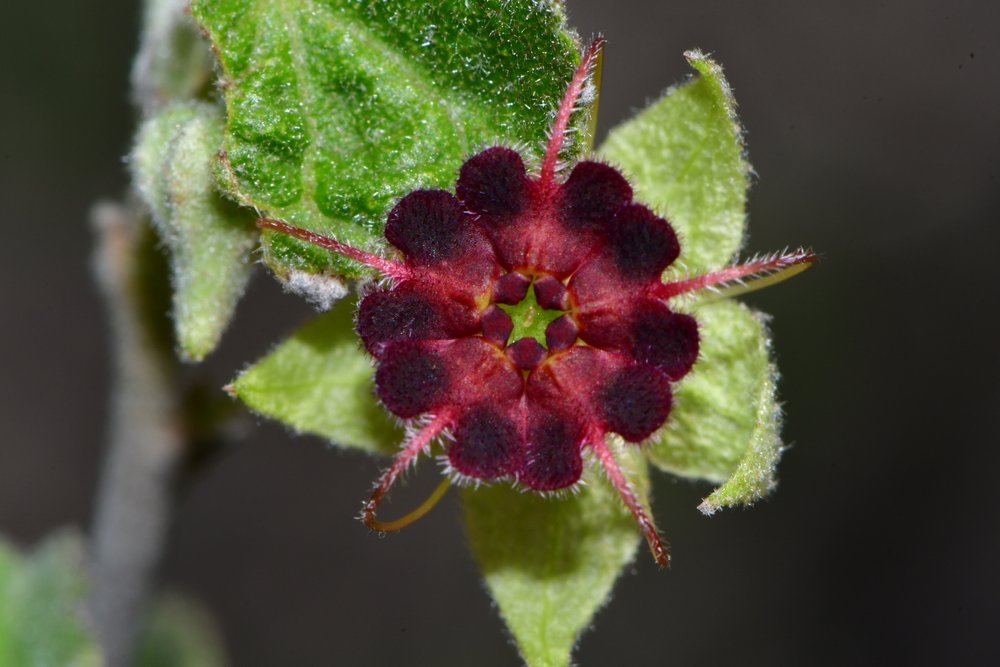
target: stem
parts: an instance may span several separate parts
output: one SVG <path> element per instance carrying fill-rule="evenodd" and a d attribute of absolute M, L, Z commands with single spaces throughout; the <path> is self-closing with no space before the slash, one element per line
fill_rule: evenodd
<path fill-rule="evenodd" d="M 603 433 L 593 433 L 589 439 L 589 443 L 597 458 L 602 465 L 609 479 L 621 497 L 624 503 L 633 516 L 647 542 L 655 562 L 661 567 L 665 568 L 669 566 L 670 558 L 666 547 L 661 538 L 652 518 L 643 506 L 641 501 L 608 447 Z"/>
<path fill-rule="evenodd" d="M 171 514 L 174 482 L 185 448 L 177 413 L 175 369 L 168 356 L 163 354 L 144 318 L 138 262 L 141 228 L 136 215 L 119 205 L 103 204 L 97 207 L 94 214 L 98 243 L 94 266 L 108 309 L 112 328 L 115 364 L 109 432 L 109 445 L 102 474 L 91 545 L 93 583 L 89 609 L 109 667 L 130 665 L 150 592 L 152 577 L 160 559 Z"/>
<path fill-rule="evenodd" d="M 414 512 L 401 520 L 390 522 L 380 522 L 376 516 L 379 506 L 398 477 L 414 463 L 419 455 L 430 447 L 433 440 L 446 428 L 451 424 L 451 415 L 447 412 L 440 414 L 409 439 L 388 469 L 384 471 L 378 481 L 374 492 L 363 508 L 362 519 L 366 526 L 373 530 L 390 531 L 399 529 L 421 517 L 434 506 L 447 489 L 447 486 L 439 486 L 428 501 Z M 405 520 L 412 517 L 410 521 Z"/>
<path fill-rule="evenodd" d="M 386 276 L 399 280 L 404 280 L 410 276 L 410 272 L 405 265 L 353 247 L 326 236 L 273 219 L 262 218 L 257 221 L 258 227 L 276 231 L 331 251 L 375 269 Z"/>
<path fill-rule="evenodd" d="M 653 291 L 655 296 L 664 300 L 687 293 L 707 289 L 713 289 L 718 297 L 730 297 L 758 290 L 786 280 L 811 267 L 818 259 L 812 250 L 799 249 L 794 251 L 765 257 L 684 280 L 656 285 Z"/>
<path fill-rule="evenodd" d="M 595 65 L 606 41 L 600 35 L 591 42 L 578 67 L 560 105 L 540 173 L 539 181 L 544 185 L 551 185 L 555 174 L 556 168 L 566 137 L 569 122 L 584 88 L 587 79 Z"/>

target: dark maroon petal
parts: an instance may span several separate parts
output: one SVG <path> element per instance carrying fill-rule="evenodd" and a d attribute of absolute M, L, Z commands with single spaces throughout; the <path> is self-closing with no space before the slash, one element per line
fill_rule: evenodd
<path fill-rule="evenodd" d="M 537 341 L 534 338 L 526 337 L 515 342 L 507 348 L 507 355 L 515 366 L 522 370 L 531 370 L 535 368 L 545 359 L 547 352 L 545 348 Z"/>
<path fill-rule="evenodd" d="M 633 204 L 624 208 L 619 212 L 610 228 L 608 242 L 608 251 L 620 276 L 629 281 L 635 282 L 656 279 L 678 257 L 680 250 L 679 242 L 673 229 L 667 221 L 657 216 L 645 206 Z"/>
<path fill-rule="evenodd" d="M 531 281 L 528 277 L 516 272 L 509 272 L 498 279 L 495 285 L 493 299 L 496 302 L 511 305 L 515 305 L 519 303 L 526 297 L 528 289 L 531 285 Z"/>
<path fill-rule="evenodd" d="M 520 433 L 515 422 L 498 407 L 490 404 L 479 404 L 464 413 L 454 429 L 455 442 L 449 447 L 448 456 L 451 466 L 461 474 L 478 479 L 488 480 L 512 474 L 520 467 L 522 450 Z M 513 411 L 512 405 L 508 410 Z"/>
<path fill-rule="evenodd" d="M 379 356 L 381 348 L 385 343 L 402 340 L 418 340 L 442 338 L 447 335 L 441 314 L 427 295 L 420 292 L 405 288 L 391 291 L 379 290 L 369 293 L 362 301 L 359 307 L 357 322 L 357 330 L 369 352 L 375 356 Z"/>
<path fill-rule="evenodd" d="M 575 343 L 578 333 L 578 328 L 572 317 L 568 315 L 564 315 L 551 322 L 547 327 L 545 333 L 547 346 L 550 352 L 558 352 L 569 348 Z"/>
<path fill-rule="evenodd" d="M 606 428 L 621 435 L 627 441 L 638 442 L 648 437 L 663 425 L 670 413 L 672 398 L 669 379 L 662 373 L 649 365 L 639 364 L 622 368 L 613 375 L 595 398 Z"/>
<path fill-rule="evenodd" d="M 524 391 L 524 378 L 522 373 L 516 369 L 504 353 L 493 344 L 479 337 L 468 337 L 440 344 L 442 356 L 446 359 L 450 376 L 454 378 L 448 399 L 450 404 L 467 406 L 485 402 L 496 404 L 505 404 L 520 400 Z"/>
<path fill-rule="evenodd" d="M 507 344 L 509 337 L 513 330 L 513 322 L 509 315 L 497 306 L 490 306 L 483 315 L 481 321 L 483 334 L 485 338 L 503 347 Z"/>
<path fill-rule="evenodd" d="M 689 372 L 697 359 L 699 351 L 699 334 L 696 320 L 688 315 L 671 312 L 665 305 L 653 302 L 637 309 L 633 316 L 630 328 L 630 351 L 637 360 L 654 365 L 662 371 L 672 380 L 679 380 Z"/>
<path fill-rule="evenodd" d="M 545 276 L 535 281 L 534 286 L 535 297 L 538 305 L 544 309 L 557 310 L 567 310 L 569 306 L 569 298 L 567 290 L 564 284 L 559 280 L 552 276 Z"/>
<path fill-rule="evenodd" d="M 473 242 L 470 238 L 476 231 L 465 217 L 462 205 L 452 194 L 441 190 L 417 190 L 400 200 L 389 214 L 385 228 L 385 235 L 388 241 L 401 250 L 407 258 L 420 264 L 434 264 L 454 258 Z"/>
<path fill-rule="evenodd" d="M 563 187 L 563 193 L 560 211 L 560 216 L 566 226 L 576 231 L 600 229 L 608 225 L 618 210 L 632 201 L 632 189 L 624 177 L 615 169 L 605 164 L 584 160 L 576 165 Z"/>
<path fill-rule="evenodd" d="M 531 489 L 541 491 L 551 491 L 571 486 L 579 480 L 582 474 L 583 464 L 581 455 L 582 427 L 571 418 L 550 412 L 542 412 L 532 415 L 529 421 L 529 430 L 525 461 L 518 474 L 518 480 Z"/>
<path fill-rule="evenodd" d="M 522 158 L 516 151 L 503 147 L 493 147 L 473 156 L 462 165 L 456 188 L 457 195 L 468 209 L 480 215 L 486 226 L 504 225 L 521 213 L 527 205 L 528 195 L 528 183 Z"/>
<path fill-rule="evenodd" d="M 376 390 L 379 397 L 390 411 L 405 420 L 442 406 L 447 398 L 450 379 L 445 359 L 434 349 L 423 342 L 404 341 L 390 344 L 386 347 L 375 377 Z"/>

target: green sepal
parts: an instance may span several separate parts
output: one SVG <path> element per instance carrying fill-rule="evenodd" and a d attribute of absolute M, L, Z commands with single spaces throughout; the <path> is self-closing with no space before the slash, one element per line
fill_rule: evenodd
<path fill-rule="evenodd" d="M 487 585 L 526 663 L 532 667 L 567 667 L 580 633 L 589 626 L 595 613 L 607 600 L 613 585 L 626 564 L 633 559 L 640 538 L 634 520 L 622 504 L 616 492 L 594 464 L 588 466 L 580 490 L 553 497 L 517 490 L 505 484 L 463 490 L 466 523 L 471 547 L 485 577 Z M 638 449 L 614 439 L 613 450 L 643 499 L 649 486 L 647 464 Z"/>
<path fill-rule="evenodd" d="M 520 0 L 488 0 L 472 3 L 462 0 L 388 0 L 371 4 L 337 0 L 195 0 L 192 13 L 210 37 L 220 61 L 227 119 L 221 182 L 235 199 L 272 217 L 322 233 L 365 250 L 378 251 L 385 243 L 381 235 L 385 216 L 394 200 L 419 187 L 452 188 L 461 163 L 476 151 L 494 143 L 543 146 L 552 117 L 579 56 L 575 36 L 566 29 L 562 4 Z M 265 260 L 282 279 L 292 270 L 357 277 L 366 272 L 357 265 L 286 236 L 263 234 Z"/>
<path fill-rule="evenodd" d="M 318 435 L 340 445 L 381 453 L 394 453 L 403 439 L 403 431 L 376 401 L 373 383 L 373 365 L 370 357 L 360 346 L 353 325 L 354 299 L 344 299 L 331 311 L 314 319 L 275 348 L 272 352 L 243 372 L 227 389 L 257 413 L 278 420 L 299 432 Z"/>
<path fill-rule="evenodd" d="M 22 555 L 0 540 L 0 665 L 96 667 L 103 664 L 102 653 L 96 642 L 90 635 L 84 621 L 84 603 L 88 590 L 82 542 L 74 533 L 62 532 L 49 538 L 30 555 Z"/>
<path fill-rule="evenodd" d="M 674 408 L 667 424 L 646 449 L 651 461 L 660 468 L 682 476 L 706 479 L 723 485 L 702 502 L 700 509 L 708 515 L 725 506 L 751 503 L 765 496 L 775 485 L 775 471 L 782 449 L 780 437 L 781 410 L 776 398 L 776 370 L 769 357 L 769 336 L 763 317 L 737 301 L 720 300 L 697 305 L 693 313 L 700 325 L 701 345 L 699 360 L 677 388 Z"/>
<path fill-rule="evenodd" d="M 244 291 L 251 269 L 249 254 L 258 236 L 250 213 L 222 197 L 216 190 L 214 172 L 215 157 L 222 140 L 223 122 L 218 108 L 204 103 L 185 103 L 168 106 L 143 124 L 132 154 L 132 165 L 138 192 L 151 211 L 154 224 L 170 255 L 174 326 L 178 346 L 182 356 L 195 361 L 201 360 L 213 350 L 231 319 L 237 302 Z"/>
<path fill-rule="evenodd" d="M 634 117 L 613 129 L 599 150 L 599 155 L 622 168 L 632 184 L 637 199 L 668 218 L 681 239 L 681 256 L 669 272 L 700 273 L 719 268 L 729 262 L 742 245 L 745 232 L 745 208 L 750 168 L 744 157 L 742 133 L 735 114 L 735 103 L 721 67 L 696 50 L 684 54 L 700 75 L 691 81 L 671 88 L 658 100 Z"/>

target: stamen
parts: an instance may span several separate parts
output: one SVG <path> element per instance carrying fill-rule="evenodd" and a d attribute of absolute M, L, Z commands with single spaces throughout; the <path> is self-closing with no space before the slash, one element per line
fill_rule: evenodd
<path fill-rule="evenodd" d="M 433 509 L 451 487 L 451 478 L 445 477 L 426 500 L 417 508 L 401 518 L 392 521 L 382 522 L 372 517 L 370 521 L 366 521 L 366 525 L 373 530 L 381 532 L 396 532 L 417 521 Z"/>
<path fill-rule="evenodd" d="M 262 218 L 257 221 L 258 227 L 269 229 L 285 234 L 331 251 L 370 267 L 389 277 L 400 280 L 410 277 L 410 271 L 405 265 L 361 250 L 342 243 L 332 238 L 273 219 Z"/>
<path fill-rule="evenodd" d="M 653 521 L 642 505 L 630 482 L 626 478 L 605 441 L 604 433 L 595 433 L 588 440 L 591 447 L 600 462 L 613 485 L 619 493 L 623 501 L 635 519 L 648 544 L 653 557 L 659 566 L 665 568 L 669 566 L 670 557 Z"/>
<path fill-rule="evenodd" d="M 441 432 L 451 424 L 452 419 L 450 413 L 442 413 L 435 418 L 426 426 L 413 436 L 394 460 L 391 466 L 383 472 L 370 499 L 365 504 L 362 514 L 362 519 L 366 526 L 374 530 L 393 530 L 391 526 L 407 518 L 384 524 L 376 519 L 376 515 L 378 508 L 392 486 L 401 473 L 407 469 Z M 422 513 L 395 529 L 395 531 L 420 517 Z M 429 511 L 433 506 L 432 502 L 423 512 Z M 389 525 L 390 529 L 380 528 L 385 525 Z M 431 499 L 435 498 L 433 493 Z"/>
<path fill-rule="evenodd" d="M 605 42 L 603 36 L 597 36 L 591 43 L 584 55 L 580 64 L 575 73 L 562 101 L 555 121 L 553 125 L 552 134 L 541 169 L 539 179 L 543 187 L 550 185 L 553 181 L 560 153 L 564 145 L 569 121 L 581 94 L 586 81 L 598 61 Z"/>
<path fill-rule="evenodd" d="M 657 285 L 653 289 L 654 295 L 661 299 L 668 299 L 679 295 L 704 289 L 712 289 L 718 297 L 729 297 L 761 289 L 788 279 L 804 271 L 819 260 L 813 250 L 799 249 L 793 252 L 773 255 L 685 280 Z"/>

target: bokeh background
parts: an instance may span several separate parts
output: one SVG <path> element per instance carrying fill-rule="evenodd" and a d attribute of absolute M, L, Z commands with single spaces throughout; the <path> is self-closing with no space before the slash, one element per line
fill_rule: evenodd
<path fill-rule="evenodd" d="M 681 51 L 699 46 L 722 61 L 736 93 L 757 178 L 750 196 L 751 252 L 811 243 L 825 260 L 806 275 L 748 300 L 772 315 L 789 444 L 777 494 L 753 509 L 704 518 L 694 508 L 709 487 L 660 475 L 656 483 L 655 511 L 673 546 L 675 566 L 661 573 L 642 551 L 579 646 L 581 665 L 744 664 L 1000 664 L 1000 532 L 995 477 L 1000 469 L 1000 284 L 996 274 L 1000 205 L 1000 4 L 988 0 L 849 2 L 568 0 L 570 20 L 585 37 L 598 30 L 607 36 L 601 134 L 689 73 Z M 6 3 L 0 13 L 0 185 L 3 233 L 0 249 L 0 532 L 26 545 L 65 523 L 86 526 L 92 514 L 104 436 L 109 378 L 108 326 L 87 265 L 92 245 L 87 209 L 98 198 L 119 197 L 127 187 L 123 164 L 136 118 L 127 98 L 127 71 L 137 41 L 138 7 L 132 2 L 105 0 L 95 3 Z M 379 463 L 248 417 L 248 437 L 206 472 L 183 497 L 163 567 L 164 582 L 196 594 L 217 617 L 234 665 L 518 665 L 468 552 L 455 495 L 420 524 L 388 539 L 377 539 L 354 519 Z M 312 314 L 260 271 L 207 374 L 218 387 Z M 412 486 L 418 489 L 436 476 L 428 465 Z"/>

